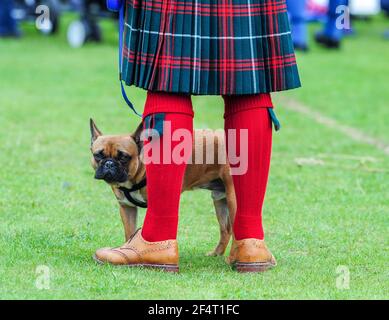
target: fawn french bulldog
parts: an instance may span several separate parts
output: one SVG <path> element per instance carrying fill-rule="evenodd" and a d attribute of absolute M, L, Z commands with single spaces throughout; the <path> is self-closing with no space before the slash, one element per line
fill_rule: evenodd
<path fill-rule="evenodd" d="M 95 178 L 106 182 L 112 189 L 119 203 L 121 219 L 123 223 L 126 241 L 137 229 L 137 207 L 147 207 L 146 172 L 142 154 L 143 144 L 141 137 L 143 129 L 142 122 L 133 134 L 113 135 L 104 135 L 97 127 L 91 118 L 90 122 L 91 138 L 92 165 L 95 171 Z M 208 130 L 194 130 L 192 160 L 187 165 L 183 183 L 182 192 L 198 189 L 205 189 L 210 190 L 214 205 L 217 218 L 220 228 L 220 239 L 215 249 L 207 255 L 223 255 L 232 235 L 232 225 L 236 210 L 236 204 L 235 193 L 229 165 L 224 161 L 218 161 L 220 154 L 225 154 L 225 143 L 224 134 Z M 213 150 L 215 162 L 209 164 L 205 163 L 197 164 L 194 158 L 196 154 L 202 154 L 205 160 L 207 150 Z"/>

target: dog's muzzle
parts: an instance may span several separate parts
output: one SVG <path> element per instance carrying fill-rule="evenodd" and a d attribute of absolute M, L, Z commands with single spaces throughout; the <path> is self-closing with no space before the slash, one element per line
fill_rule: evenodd
<path fill-rule="evenodd" d="M 107 181 L 105 182 L 110 183 L 117 182 L 120 183 L 124 182 L 127 180 L 127 176 L 125 172 L 120 166 L 117 162 L 112 159 L 105 159 L 100 165 L 96 171 L 95 175 L 95 179 Z"/>

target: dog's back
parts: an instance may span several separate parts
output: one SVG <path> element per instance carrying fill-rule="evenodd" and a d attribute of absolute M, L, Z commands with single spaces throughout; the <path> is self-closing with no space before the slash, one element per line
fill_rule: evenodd
<path fill-rule="evenodd" d="M 194 139 L 192 156 L 190 161 L 187 166 L 183 186 L 184 190 L 190 190 L 196 188 L 203 188 L 213 190 L 223 191 L 224 188 L 223 183 L 224 177 L 229 171 L 227 163 L 224 130 L 196 129 L 194 133 Z"/>

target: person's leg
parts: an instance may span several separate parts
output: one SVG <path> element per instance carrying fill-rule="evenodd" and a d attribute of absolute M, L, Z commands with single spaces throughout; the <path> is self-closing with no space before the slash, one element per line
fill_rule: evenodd
<path fill-rule="evenodd" d="M 327 20 L 324 27 L 323 31 L 316 34 L 316 41 L 319 43 L 324 45 L 329 48 L 339 48 L 341 40 L 344 34 L 344 29 L 337 27 L 337 20 L 341 14 L 345 14 L 337 10 L 339 6 L 348 6 L 348 0 L 329 0 L 329 6 L 327 16 Z"/>
<path fill-rule="evenodd" d="M 18 30 L 16 20 L 12 17 L 11 13 L 13 8 L 13 0 L 1 0 L 0 3 L 0 36 L 18 36 L 20 35 Z"/>
<path fill-rule="evenodd" d="M 186 163 L 176 164 L 174 159 L 169 163 L 164 163 L 163 153 L 170 153 L 167 158 L 171 158 L 172 150 L 181 142 L 177 141 L 170 141 L 175 130 L 182 129 L 189 131 L 191 136 L 193 132 L 193 113 L 191 100 L 190 96 L 165 93 L 158 93 L 148 92 L 144 113 L 144 117 L 152 115 L 156 113 L 165 113 L 164 135 L 159 140 L 147 143 L 158 143 L 160 147 L 160 153 L 158 156 L 160 163 L 154 163 L 146 164 L 147 191 L 148 197 L 148 206 L 144 223 L 142 230 L 142 235 L 146 240 L 151 242 L 160 241 L 171 239 L 176 239 L 177 234 L 179 203 Z M 188 147 L 191 151 L 192 140 L 190 139 Z M 166 131 L 170 123 L 171 128 L 170 133 Z"/>
<path fill-rule="evenodd" d="M 328 16 L 328 19 L 325 25 L 324 32 L 325 35 L 330 38 L 339 41 L 342 39 L 344 31 L 343 29 L 337 27 L 336 23 L 338 18 L 340 15 L 340 13 L 336 11 L 339 6 L 347 6 L 348 4 L 348 0 L 330 0 L 329 4 L 329 8 L 327 16 Z"/>
<path fill-rule="evenodd" d="M 237 143 L 236 149 L 239 154 L 240 147 L 240 140 L 239 131 L 246 128 L 248 132 L 247 151 L 248 157 L 247 172 L 241 175 L 233 175 L 233 179 L 236 196 L 237 206 L 237 210 L 233 227 L 235 239 L 238 240 L 253 238 L 263 240 L 264 234 L 262 223 L 262 208 L 266 190 L 268 178 L 270 162 L 272 142 L 272 126 L 269 114 L 268 107 L 272 107 L 271 97 L 267 94 L 261 95 L 239 96 L 224 96 L 225 106 L 225 127 L 227 139 L 227 154 L 229 154 L 229 141 L 228 130 L 236 129 Z"/>
<path fill-rule="evenodd" d="M 193 112 L 190 96 L 165 93 L 157 93 L 149 92 L 147 98 L 143 116 L 145 129 L 153 128 L 163 132 L 162 138 L 151 134 L 151 140 L 145 141 L 144 152 L 147 183 L 147 202 L 148 206 L 143 228 L 134 233 L 124 245 L 114 248 L 100 248 L 95 253 L 94 258 L 99 264 L 109 263 L 113 265 L 122 265 L 151 267 L 170 272 L 179 272 L 179 262 L 178 245 L 176 240 L 178 220 L 178 213 L 180 196 L 186 164 L 192 150 Z M 190 151 L 184 155 L 179 154 L 180 159 L 173 159 L 168 164 L 165 158 L 170 159 L 182 147 Z M 163 123 L 159 123 L 161 112 L 165 118 Z M 178 148 L 174 148 L 181 142 L 172 139 L 183 141 Z M 156 163 L 158 158 L 162 160 L 160 164 Z M 185 129 L 177 133 L 176 129 Z M 177 160 L 182 161 L 178 165 Z M 152 159 L 152 163 L 147 162 Z M 186 139 L 182 137 L 186 135 Z"/>
<path fill-rule="evenodd" d="M 293 42 L 295 47 L 295 49 L 305 51 L 308 49 L 308 35 L 306 17 L 306 0 L 287 0 L 287 4 L 290 21 L 291 22 Z"/>

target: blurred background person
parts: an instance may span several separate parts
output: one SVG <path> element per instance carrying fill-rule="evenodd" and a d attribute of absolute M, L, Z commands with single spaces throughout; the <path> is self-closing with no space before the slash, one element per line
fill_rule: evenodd
<path fill-rule="evenodd" d="M 307 0 L 287 0 L 287 5 L 292 32 L 293 43 L 296 50 L 304 51 L 308 51 L 308 34 L 307 25 L 306 12 Z"/>
<path fill-rule="evenodd" d="M 337 13 L 337 7 L 342 5 L 347 6 L 348 4 L 348 0 L 329 0 L 329 5 L 327 15 L 327 20 L 324 26 L 324 29 L 318 33 L 317 33 L 315 38 L 318 43 L 328 48 L 333 49 L 338 49 L 340 46 L 342 38 L 344 34 L 344 30 L 336 27 L 336 22 L 338 17 L 345 13 Z"/>
<path fill-rule="evenodd" d="M 12 16 L 13 2 L 13 0 L 0 0 L 0 37 L 18 37 L 21 35 L 16 21 Z"/>
<path fill-rule="evenodd" d="M 381 5 L 382 9 L 385 13 L 388 18 L 389 18 L 389 0 L 381 0 Z M 384 33 L 385 38 L 389 40 L 389 29 L 387 29 Z"/>

